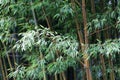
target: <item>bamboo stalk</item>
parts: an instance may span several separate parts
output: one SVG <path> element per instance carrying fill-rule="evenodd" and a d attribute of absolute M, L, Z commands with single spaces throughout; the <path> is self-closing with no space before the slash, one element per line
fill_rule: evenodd
<path fill-rule="evenodd" d="M 76 26 L 77 33 L 79 40 L 78 38 L 79 42 L 79 47 L 83 49 L 81 50 L 84 51 L 83 45 L 82 44 L 84 43 L 82 31 L 81 33 L 80 29 L 80 25 L 78 21 L 78 15 L 75 8 L 75 4 L 74 0 L 71 0 L 73 10 L 75 11 L 76 16 L 74 16 L 74 18 Z M 82 63 L 81 60 L 80 63 Z M 84 65 L 83 63 L 82 65 Z"/>
<path fill-rule="evenodd" d="M 75 4 L 74 0 L 71 0 L 73 10 L 74 10 L 76 15 L 74 17 L 75 22 L 76 26 L 77 33 L 78 35 L 80 47 L 82 43 L 83 44 L 84 43 L 82 31 L 81 33 L 80 29 L 80 25 L 78 21 L 78 15 L 75 8 Z M 81 46 L 81 48 L 82 48 L 82 47 Z"/>
<path fill-rule="evenodd" d="M 56 73 L 54 76 L 54 80 L 58 80 L 58 77 Z M 53 63 L 55 60 L 54 58 Z"/>
<path fill-rule="evenodd" d="M 62 79 L 63 80 L 67 80 L 67 79 L 64 72 L 60 73 L 60 80 Z M 59 51 L 56 51 L 57 58 L 58 56 L 59 58 L 59 53 L 58 55 Z"/>
<path fill-rule="evenodd" d="M 107 80 L 106 71 L 105 61 L 103 55 L 102 54 L 98 55 L 100 56 L 100 60 L 102 68 L 103 80 Z M 97 33 L 97 37 L 100 41 L 101 40 L 100 35 L 100 33 Z M 99 30 L 98 29 L 98 31 L 99 31 Z"/>
<path fill-rule="evenodd" d="M 49 20 L 46 15 L 45 10 L 42 6 L 42 10 L 44 14 L 47 24 L 49 28 L 50 30 L 51 28 Z M 57 74 L 56 73 L 54 77 L 56 79 L 54 80 L 58 80 Z M 54 59 L 53 61 L 55 61 Z"/>
<path fill-rule="evenodd" d="M 32 7 L 32 12 L 33 18 L 35 22 L 35 26 L 38 26 L 37 19 L 36 18 L 35 11 Z M 31 1 L 31 7 L 33 4 L 32 0 Z"/>
<path fill-rule="evenodd" d="M 64 72 L 61 73 L 63 80 L 67 80 Z"/>
<path fill-rule="evenodd" d="M 110 80 L 115 80 L 114 72 L 113 63 L 111 59 L 111 55 L 109 59 L 108 62 L 109 60 L 109 65 L 111 70 L 110 75 Z"/>
<path fill-rule="evenodd" d="M 58 80 L 58 77 L 56 73 L 54 76 L 54 79 L 57 80 Z M 55 62 L 55 59 L 52 61 Z"/>
<path fill-rule="evenodd" d="M 105 1 L 104 3 L 105 0 L 100 0 L 100 8 L 102 9 L 101 12 L 104 12 L 105 5 Z"/>
<path fill-rule="evenodd" d="M 59 77 L 60 75 L 60 80 L 64 80 L 62 78 L 62 73 L 60 73 Z"/>
<path fill-rule="evenodd" d="M 0 58 L 0 65 L 2 73 L 3 79 L 4 80 L 6 80 L 5 73 L 3 67 L 3 65 L 1 57 Z"/>
<path fill-rule="evenodd" d="M 51 27 L 49 21 L 49 20 L 46 15 L 44 8 L 42 6 L 42 10 L 45 16 L 46 21 L 49 29 L 51 29 Z M 54 77 L 56 79 L 54 80 L 58 80 L 57 74 L 56 73 Z M 54 61 L 55 61 L 55 60 L 54 59 Z"/>
<path fill-rule="evenodd" d="M 81 44 L 86 43 L 84 44 L 88 44 L 88 40 L 87 35 L 88 37 L 87 28 L 86 15 L 85 7 L 85 3 L 84 0 L 82 0 L 82 10 L 84 25 L 84 30 L 85 38 L 85 42 L 84 42 L 82 34 L 79 29 L 80 25 L 79 26 L 78 20 L 76 16 L 74 17 L 76 25 L 77 32 L 79 39 L 79 43 Z M 88 57 L 87 53 L 85 53 L 85 49 L 87 49 L 87 46 L 80 45 L 82 49 L 82 51 L 84 54 L 83 53 L 84 57 L 84 67 L 86 68 L 86 72 L 87 80 L 92 80 L 92 78 L 89 66 L 89 62 L 86 58 Z M 76 12 L 75 5 L 74 0 L 71 0 L 72 6 L 74 11 Z M 77 14 L 78 13 L 76 13 L 76 14 Z"/>
<path fill-rule="evenodd" d="M 87 78 L 86 76 L 87 80 L 92 80 L 92 74 L 91 74 L 89 60 L 85 58 L 89 57 L 88 56 L 88 55 L 85 50 L 87 49 L 89 42 L 88 38 L 87 35 L 88 37 L 87 24 L 87 20 L 85 6 L 86 8 L 85 4 L 85 0 L 82 0 L 82 14 L 83 18 L 84 30 L 85 43 L 84 52 L 84 62 L 86 70 L 86 74 Z"/>
<path fill-rule="evenodd" d="M 93 14 L 94 14 L 96 10 L 95 9 L 95 4 L 94 0 L 91 0 L 91 10 Z"/>
<path fill-rule="evenodd" d="M 38 26 L 38 25 L 35 13 L 34 9 L 32 7 L 32 11 L 34 22 L 35 20 L 35 25 Z M 43 80 L 47 80 L 45 72 L 45 67 L 43 65 L 43 76 L 44 74 Z M 43 59 L 43 56 L 41 52 L 40 55 L 40 59 Z M 31 1 L 31 7 L 33 3 L 32 0 Z"/>
<path fill-rule="evenodd" d="M 102 67 L 103 80 L 107 80 L 106 71 L 105 63 L 103 55 L 100 54 L 100 60 Z M 96 11 L 95 8 L 95 4 L 94 0 L 91 0 L 91 10 L 94 15 Z M 97 38 L 101 40 L 100 35 L 100 30 L 98 29 L 96 33 L 97 34 Z M 107 29 L 109 29 L 108 27 Z"/>
<path fill-rule="evenodd" d="M 51 28 L 49 21 L 49 20 L 46 15 L 44 8 L 42 6 L 42 10 L 44 14 L 47 24 L 48 28 L 52 29 Z"/>
<path fill-rule="evenodd" d="M 76 71 L 74 69 L 74 80 L 78 79 L 76 77 Z"/>
<path fill-rule="evenodd" d="M 13 71 L 12 64 L 8 54 L 7 55 L 6 54 L 9 65 L 11 71 Z"/>
<path fill-rule="evenodd" d="M 56 73 L 54 76 L 55 80 L 58 80 L 58 77 Z M 54 61 L 55 63 L 55 58 Z"/>
<path fill-rule="evenodd" d="M 108 58 L 109 65 L 111 69 L 110 76 L 110 80 L 115 80 L 114 70 L 113 65 L 113 63 L 111 59 L 111 55 L 109 55 L 109 60 Z M 108 29 L 107 31 L 106 38 L 109 39 L 110 37 Z"/>
<path fill-rule="evenodd" d="M 115 6 L 115 1 L 113 0 L 111 0 L 112 4 L 112 7 L 114 11 L 116 4 Z"/>
<path fill-rule="evenodd" d="M 12 64 L 10 58 L 8 54 L 7 55 L 6 54 L 9 65 L 11 71 L 13 72 Z M 15 80 L 14 76 L 13 79 L 14 80 Z"/>
<path fill-rule="evenodd" d="M 45 65 L 43 65 L 43 71 L 42 69 L 43 72 L 43 76 L 44 74 L 43 79 L 43 80 L 47 80 L 45 70 Z M 43 57 L 43 54 L 41 52 L 40 54 L 40 58 L 42 61 Z"/>
<path fill-rule="evenodd" d="M 14 52 L 12 52 L 14 64 L 15 70 L 16 68 L 16 61 Z"/>
<path fill-rule="evenodd" d="M 55 80 L 58 80 L 57 74 L 55 74 Z"/>
<path fill-rule="evenodd" d="M 7 69 L 4 57 L 3 58 L 4 69 L 5 71 L 6 80 L 8 80 L 8 76 Z"/>
<path fill-rule="evenodd" d="M 8 54 L 6 54 L 9 66 L 11 71 L 13 72 L 12 64 Z M 1 41 L 4 48 L 5 52 L 7 52 L 5 44 Z M 15 78 L 12 79 L 15 80 Z"/>
<path fill-rule="evenodd" d="M 100 55 L 100 59 L 102 67 L 103 80 L 107 80 L 106 71 L 105 63 L 103 55 Z"/>

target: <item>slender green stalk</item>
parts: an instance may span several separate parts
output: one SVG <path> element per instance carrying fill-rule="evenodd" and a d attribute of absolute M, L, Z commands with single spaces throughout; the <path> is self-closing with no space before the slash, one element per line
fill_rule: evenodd
<path fill-rule="evenodd" d="M 3 67 L 3 65 L 1 57 L 0 58 L 0 65 L 2 73 L 3 80 L 6 80 L 5 73 Z"/>
<path fill-rule="evenodd" d="M 8 74 L 6 64 L 4 57 L 3 58 L 4 69 L 5 71 L 6 80 L 8 80 Z"/>
<path fill-rule="evenodd" d="M 42 10 L 46 20 L 48 28 L 52 29 L 51 28 L 50 23 L 48 17 L 46 15 L 44 7 L 42 7 Z"/>
<path fill-rule="evenodd" d="M 76 71 L 74 69 L 74 80 L 76 80 Z"/>
<path fill-rule="evenodd" d="M 60 73 L 60 80 L 62 79 L 63 80 L 67 80 L 67 79 L 64 72 Z M 58 58 L 59 56 L 59 51 L 56 51 L 56 54 Z"/>
<path fill-rule="evenodd" d="M 110 80 L 115 80 L 114 72 L 113 63 L 111 59 L 111 55 L 108 61 L 109 61 L 110 70 L 111 68 L 110 75 Z"/>
<path fill-rule="evenodd" d="M 58 80 L 57 74 L 55 74 L 55 80 Z"/>
<path fill-rule="evenodd" d="M 64 72 L 62 72 L 62 74 L 63 80 L 67 80 Z"/>
<path fill-rule="evenodd" d="M 100 59 L 102 68 L 103 80 L 107 80 L 106 69 L 105 63 L 103 55 L 100 55 Z"/>
<path fill-rule="evenodd" d="M 115 76 L 114 71 L 112 59 L 111 60 L 111 56 L 110 54 L 109 60 L 108 60 L 111 71 L 110 74 L 110 80 L 115 80 Z M 106 37 L 106 39 L 109 39 L 109 37 L 110 39 L 109 30 L 105 31 L 107 32 Z"/>
<path fill-rule="evenodd" d="M 15 54 L 16 53 L 12 52 L 14 64 L 15 70 L 16 68 L 16 61 Z"/>
<path fill-rule="evenodd" d="M 35 24 L 35 26 L 38 26 L 37 19 L 36 18 L 35 11 L 32 7 L 32 13 Z M 33 4 L 32 0 L 31 0 L 30 4 L 31 2 L 31 7 Z"/>
<path fill-rule="evenodd" d="M 95 9 L 95 1 L 93 0 L 91 0 L 91 10 L 94 15 L 95 13 L 96 10 Z"/>
<path fill-rule="evenodd" d="M 60 76 L 59 74 L 60 78 L 60 80 L 64 80 L 62 78 L 62 74 L 60 72 Z"/>
<path fill-rule="evenodd" d="M 10 68 L 11 69 L 9 70 L 13 72 L 12 64 L 10 58 L 8 54 L 6 54 L 8 62 Z M 2 44 L 4 48 L 5 52 L 7 52 L 5 44 L 2 42 Z M 15 78 L 12 79 L 15 80 Z"/>
<path fill-rule="evenodd" d="M 45 65 L 43 65 L 43 70 L 42 68 L 43 73 L 44 77 L 43 75 L 43 80 L 47 80 L 46 75 L 45 69 Z M 42 61 L 43 57 L 43 54 L 41 52 L 40 54 L 40 58 Z"/>

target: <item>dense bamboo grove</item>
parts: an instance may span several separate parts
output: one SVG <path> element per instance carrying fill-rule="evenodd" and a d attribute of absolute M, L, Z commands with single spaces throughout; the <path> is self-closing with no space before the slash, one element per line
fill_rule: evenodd
<path fill-rule="evenodd" d="M 0 80 L 120 80 L 120 23 L 120 0 L 0 0 Z"/>

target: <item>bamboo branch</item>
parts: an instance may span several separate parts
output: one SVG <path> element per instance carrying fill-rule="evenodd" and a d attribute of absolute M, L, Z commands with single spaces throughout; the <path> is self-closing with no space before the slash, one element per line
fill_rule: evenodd
<path fill-rule="evenodd" d="M 32 7 L 32 13 L 35 24 L 35 26 L 38 26 L 37 19 L 36 18 L 35 11 Z M 31 7 L 33 4 L 32 0 L 31 1 Z"/>
<path fill-rule="evenodd" d="M 42 6 L 42 10 L 44 14 L 48 27 L 49 28 L 51 29 L 51 27 L 48 19 L 45 12 L 44 8 Z"/>
<path fill-rule="evenodd" d="M 81 7 L 80 1 L 79 3 L 77 0 L 76 0 L 75 1 L 80 7 Z"/>
<path fill-rule="evenodd" d="M 100 32 L 111 28 L 113 27 L 106 27 L 106 28 L 99 30 L 98 30 L 94 32 L 90 33 L 88 37 Z"/>

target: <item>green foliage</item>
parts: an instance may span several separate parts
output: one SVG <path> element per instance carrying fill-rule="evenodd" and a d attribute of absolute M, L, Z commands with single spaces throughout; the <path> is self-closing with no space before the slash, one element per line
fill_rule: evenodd
<path fill-rule="evenodd" d="M 6 59 L 7 55 L 11 55 L 11 53 L 15 53 L 15 55 L 16 55 L 23 56 L 20 58 L 21 62 L 17 61 L 18 57 L 16 56 L 15 57 L 15 62 L 12 62 L 14 60 L 12 59 L 9 60 L 13 63 L 11 64 L 14 70 L 10 72 L 6 71 L 9 73 L 9 77 L 12 78 L 14 77 L 17 80 L 30 80 L 28 79 L 37 80 L 41 80 L 46 75 L 59 74 L 65 71 L 70 67 L 76 69 L 77 67 L 81 68 L 81 66 L 78 66 L 81 61 L 82 64 L 84 54 L 83 54 L 80 45 L 86 46 L 87 45 L 83 43 L 79 43 L 78 35 L 79 33 L 76 29 L 76 22 L 75 17 L 77 18 L 79 30 L 84 41 L 85 34 L 84 32 L 83 19 L 82 14 L 81 1 L 75 0 L 75 9 L 74 11 L 72 6 L 73 4 L 71 1 L 67 0 L 41 0 L 43 1 L 37 0 L 34 1 L 30 0 L 1 0 L 0 5 L 0 50 L 1 54 L 0 55 L 2 60 Z M 120 3 L 118 0 L 118 5 L 114 6 L 114 8 L 112 7 L 113 3 L 109 4 L 110 0 L 104 1 L 104 7 L 102 11 L 101 9 L 99 0 L 95 0 L 95 3 L 96 13 L 92 14 L 90 10 L 91 6 L 90 3 L 89 5 L 90 0 L 86 0 L 87 25 L 87 31 L 90 34 L 86 37 L 89 37 L 89 44 L 88 49 L 84 50 L 88 53 L 88 55 L 87 59 L 91 59 L 91 65 L 90 67 L 93 72 L 92 74 L 96 76 L 92 79 L 98 79 L 102 76 L 101 71 L 101 67 L 99 59 L 98 61 L 99 55 L 101 55 L 105 56 L 105 59 L 110 59 L 112 58 L 114 65 L 115 70 L 114 71 L 114 72 L 119 75 L 115 76 L 119 79 L 120 75 L 119 63 L 120 61 L 116 62 L 117 59 L 119 59 L 120 47 L 119 30 L 120 32 Z M 107 71 L 105 71 L 109 73 L 113 70 L 108 67 L 108 64 L 106 60 L 105 64 L 107 67 Z M 108 31 L 108 35 L 111 36 L 108 40 L 105 33 Z M 8 63 L 4 63 L 7 67 L 5 68 L 9 69 L 10 65 L 8 66 L 9 61 Z M 101 40 L 97 41 L 97 37 L 95 37 L 99 35 Z M 84 69 L 83 72 L 79 72 L 81 76 L 82 75 L 84 74 Z M 48 27 L 49 24 L 51 28 L 46 28 Z M 13 54 L 12 57 L 14 57 Z M 45 26 L 47 27 L 42 27 Z M 84 63 L 83 66 L 84 68 Z"/>
<path fill-rule="evenodd" d="M 99 44 L 91 44 L 88 50 L 88 53 L 90 53 L 90 55 L 94 56 L 94 57 L 98 55 L 98 54 L 102 54 L 108 57 L 109 59 L 109 55 L 110 56 L 114 57 L 116 52 L 118 54 L 120 51 L 119 47 L 120 49 L 120 40 L 118 39 L 114 39 L 116 40 L 107 40 L 102 44 L 100 40 L 98 43 Z"/>
<path fill-rule="evenodd" d="M 59 73 L 65 70 L 70 66 L 76 65 L 76 59 L 74 58 L 79 58 L 78 44 L 77 41 L 72 38 L 59 35 L 55 32 L 56 33 L 51 32 L 49 29 L 42 27 L 43 28 L 38 28 L 34 30 L 29 31 L 24 33 L 20 33 L 21 36 L 22 34 L 22 38 L 21 39 L 17 41 L 16 45 L 14 47 L 15 50 L 17 50 L 17 52 L 21 52 L 24 57 L 25 60 L 28 61 L 29 65 L 30 66 L 26 68 L 25 73 L 28 73 L 25 75 L 24 73 L 24 76 L 34 79 L 38 79 L 43 77 L 42 74 L 43 73 L 41 68 L 45 68 L 50 73 Z M 42 59 L 40 58 L 41 54 L 44 56 Z M 54 57 L 57 56 L 57 58 Z M 39 76 L 37 75 L 40 74 Z"/>

